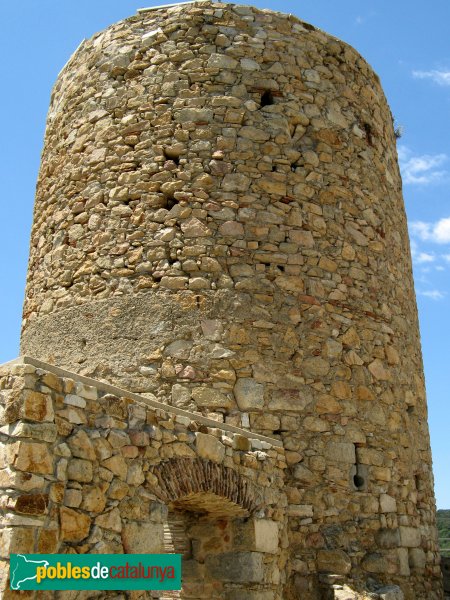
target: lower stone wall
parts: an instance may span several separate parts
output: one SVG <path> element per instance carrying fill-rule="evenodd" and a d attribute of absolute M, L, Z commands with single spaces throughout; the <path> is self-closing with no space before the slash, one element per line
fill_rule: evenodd
<path fill-rule="evenodd" d="M 340 527 L 330 522 L 327 530 L 333 542 L 325 546 L 319 532 L 300 537 L 297 528 L 317 526 L 311 505 L 299 504 L 285 480 L 287 461 L 281 442 L 171 406 L 57 368 L 26 357 L 0 367 L 0 600 L 18 597 L 48 599 L 58 598 L 71 599 L 105 598 L 117 600 L 146 598 L 203 600 L 418 600 L 387 565 L 385 574 L 373 568 L 373 575 L 362 577 L 338 542 Z M 17 592 L 9 590 L 9 553 L 155 553 L 181 553 L 183 557 L 183 591 L 156 594 L 148 592 Z M 403 536 L 410 565 L 417 568 L 423 553 L 417 546 L 415 532 L 401 521 L 397 524 L 386 521 L 387 528 L 380 539 L 380 549 L 396 547 L 398 534 Z M 356 544 L 361 534 L 354 519 L 350 533 Z M 380 515 L 373 511 L 373 528 L 378 531 Z M 388 560 L 374 550 L 373 561 Z M 430 573 L 423 578 L 426 586 L 435 575 Z M 430 591 L 427 600 L 442 597 Z"/>
<path fill-rule="evenodd" d="M 2 572 L 0 598 L 20 596 L 33 597 L 34 592 L 13 592 L 9 590 L 8 563 L 10 553 L 132 553 L 179 552 L 183 554 L 183 589 L 181 593 L 158 597 L 233 600 L 282 600 L 287 548 L 286 519 L 286 498 L 284 492 L 285 453 L 278 443 L 180 410 L 168 412 L 164 406 L 143 397 L 129 396 L 116 388 L 50 368 L 19 361 L 0 368 L 1 407 L 0 412 L 0 568 Z M 156 597 L 148 593 L 64 592 L 64 598 L 123 597 Z M 36 592 L 36 598 L 59 598 L 62 592 Z"/>

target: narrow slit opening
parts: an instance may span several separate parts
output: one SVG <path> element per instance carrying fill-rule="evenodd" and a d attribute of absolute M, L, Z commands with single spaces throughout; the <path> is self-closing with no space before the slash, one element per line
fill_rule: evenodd
<path fill-rule="evenodd" d="M 164 203 L 163 208 L 165 208 L 169 210 L 179 203 L 179 202 L 172 194 L 166 193 L 168 194 L 164 194 Z"/>
<path fill-rule="evenodd" d="M 272 105 L 274 104 L 274 97 L 271 91 L 267 90 L 262 94 L 261 99 L 261 107 Z"/>
<path fill-rule="evenodd" d="M 353 478 L 353 480 L 354 484 L 357 489 L 360 489 L 364 487 L 365 481 L 363 477 L 357 474 L 355 474 Z"/>
<path fill-rule="evenodd" d="M 372 146 L 373 144 L 373 131 L 371 126 L 369 123 L 365 123 L 364 126 L 364 130 L 366 134 L 366 138 L 369 145 Z"/>
<path fill-rule="evenodd" d="M 178 166 L 180 162 L 180 158 L 179 153 L 172 149 L 168 148 L 164 148 L 163 151 L 164 157 L 168 160 L 174 161 L 173 162 Z"/>

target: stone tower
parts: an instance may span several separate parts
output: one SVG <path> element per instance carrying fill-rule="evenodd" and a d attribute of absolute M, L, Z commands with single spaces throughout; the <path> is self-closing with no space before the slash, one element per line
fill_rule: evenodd
<path fill-rule="evenodd" d="M 217 598 L 305 600 L 331 597 L 333 582 L 359 590 L 385 584 L 398 585 L 407 600 L 430 600 L 442 597 L 434 519 L 433 483 L 422 365 L 410 255 L 392 118 L 376 74 L 353 48 L 293 16 L 234 4 L 196 3 L 142 11 L 83 42 L 62 71 L 53 91 L 36 198 L 22 336 L 21 353 L 217 422 L 217 427 L 238 428 L 276 440 L 284 446 L 287 525 L 280 547 L 285 552 L 271 576 L 271 587 L 244 592 L 223 591 Z"/>

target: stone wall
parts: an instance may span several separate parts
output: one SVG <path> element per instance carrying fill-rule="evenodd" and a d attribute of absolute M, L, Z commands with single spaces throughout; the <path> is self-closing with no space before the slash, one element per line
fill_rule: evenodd
<path fill-rule="evenodd" d="M 286 497 L 283 490 L 285 464 L 284 451 L 277 442 L 235 431 L 197 416 L 171 412 L 144 398 L 131 397 L 121 390 L 25 359 L 0 368 L 1 412 L 0 443 L 0 543 L 3 599 L 22 595 L 8 590 L 8 561 L 10 553 L 116 553 L 181 552 L 183 556 L 183 595 L 172 597 L 216 599 L 257 598 L 280 600 L 285 577 L 282 572 L 286 559 Z M 102 594 L 64 592 L 64 597 L 91 598 Z M 45 597 L 60 597 L 61 593 L 56 592 Z"/>
<path fill-rule="evenodd" d="M 424 381 L 409 246 L 391 114 L 376 74 L 353 48 L 293 16 L 231 4 L 196 2 L 184 6 L 142 11 L 83 42 L 60 75 L 53 91 L 36 197 L 21 351 L 50 363 L 150 396 L 163 403 L 279 440 L 286 451 L 285 489 L 289 508 L 287 580 L 284 599 L 316 600 L 325 575 L 333 574 L 362 589 L 371 581 L 399 584 L 407 600 L 433 600 L 442 595 Z"/>

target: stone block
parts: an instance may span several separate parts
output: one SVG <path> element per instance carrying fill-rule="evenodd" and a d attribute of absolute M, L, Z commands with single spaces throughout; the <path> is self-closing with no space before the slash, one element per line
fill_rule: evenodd
<path fill-rule="evenodd" d="M 234 544 L 236 549 L 249 551 L 253 551 L 272 554 L 277 553 L 279 544 L 279 533 L 278 524 L 274 521 L 267 519 L 253 519 L 246 521 L 237 521 L 234 526 Z"/>
<path fill-rule="evenodd" d="M 329 460 L 337 462 L 343 462 L 351 464 L 355 464 L 356 460 L 356 456 L 355 447 L 353 443 L 341 442 L 329 442 L 326 449 L 326 455 Z"/>
<path fill-rule="evenodd" d="M 156 523 L 131 522 L 123 525 L 122 530 L 122 541 L 125 553 L 160 553 L 164 551 L 164 533 L 162 524 Z"/>
<path fill-rule="evenodd" d="M 74 457 L 90 460 L 92 461 L 96 459 L 96 454 L 92 443 L 86 432 L 84 430 L 80 430 L 71 436 L 67 439 L 67 443 Z"/>
<path fill-rule="evenodd" d="M 33 515 L 41 515 L 46 513 L 48 506 L 49 502 L 49 498 L 48 494 L 23 494 L 14 499 L 14 506 L 13 510 L 19 513 Z"/>
<path fill-rule="evenodd" d="M 303 465 L 299 463 L 294 469 L 294 477 L 299 483 L 307 485 L 313 482 L 315 477 L 313 472 Z"/>
<path fill-rule="evenodd" d="M 259 583 L 263 581 L 264 569 L 263 554 L 255 552 L 228 552 L 220 554 L 210 554 L 206 557 L 205 562 L 206 569 L 211 577 L 220 581 L 239 583 Z"/>
<path fill-rule="evenodd" d="M 124 481 L 126 481 L 128 469 L 127 464 L 125 460 L 122 456 L 115 455 L 103 461 L 102 465 L 111 471 L 115 475 Z"/>
<path fill-rule="evenodd" d="M 29 420 L 43 422 L 41 421 L 52 422 L 54 419 L 54 413 L 52 399 L 50 395 L 35 391 L 27 391 L 24 396 L 22 408 L 21 412 L 24 418 Z"/>
<path fill-rule="evenodd" d="M 212 409 L 217 408 L 231 408 L 235 405 L 233 399 L 213 388 L 205 387 L 197 387 L 192 390 L 192 397 L 197 406 L 203 407 L 207 407 Z"/>
<path fill-rule="evenodd" d="M 122 524 L 120 512 L 118 508 L 114 508 L 100 515 L 95 518 L 95 525 L 96 525 L 105 529 L 117 532 L 121 532 L 122 528 Z"/>
<path fill-rule="evenodd" d="M 50 452 L 46 444 L 42 444 L 22 441 L 6 446 L 6 452 L 10 463 L 17 469 L 31 473 L 46 474 L 51 474 L 53 471 L 53 460 Z"/>
<path fill-rule="evenodd" d="M 244 588 L 242 589 L 234 589 L 227 592 L 226 591 L 225 600 L 243 600 L 245 597 L 245 600 L 275 600 L 275 592 L 268 590 L 260 590 L 254 591 Z"/>
<path fill-rule="evenodd" d="M 393 585 L 388 585 L 377 589 L 377 593 L 380 600 L 404 600 L 404 596 L 403 592 L 399 586 Z"/>
<path fill-rule="evenodd" d="M 405 547 L 409 547 L 411 548 L 420 546 L 421 542 L 421 538 L 420 531 L 413 527 L 401 526 L 399 527 L 400 535 L 401 545 Z"/>
<path fill-rule="evenodd" d="M 278 410 L 283 411 L 287 410 L 299 412 L 304 410 L 308 404 L 312 401 L 312 395 L 307 386 L 304 386 L 300 389 L 275 389 L 271 391 L 271 397 L 268 406 L 269 410 Z"/>
<path fill-rule="evenodd" d="M 91 482 L 93 478 L 93 466 L 91 462 L 87 460 L 81 459 L 73 459 L 69 461 L 67 469 L 67 479 L 86 483 Z"/>
<path fill-rule="evenodd" d="M 27 473 L 23 473 L 19 471 L 14 471 L 7 468 L 0 470 L 0 488 L 15 488 L 16 490 L 27 491 L 43 489 L 46 480 L 41 476 Z"/>
<path fill-rule="evenodd" d="M 89 400 L 96 400 L 98 396 L 98 392 L 96 387 L 91 386 L 81 382 L 76 382 L 76 393 L 80 396 Z"/>
<path fill-rule="evenodd" d="M 214 462 L 220 463 L 223 461 L 225 454 L 225 446 L 215 437 L 209 434 L 205 434 L 198 432 L 196 435 L 196 441 L 197 453 L 199 457 L 203 458 L 208 459 Z"/>
<path fill-rule="evenodd" d="M 409 565 L 411 569 L 420 570 L 424 570 L 426 563 L 426 554 L 422 548 L 409 548 Z"/>
<path fill-rule="evenodd" d="M 409 557 L 408 548 L 397 548 L 397 555 L 399 566 L 399 574 L 406 577 L 410 577 Z"/>
<path fill-rule="evenodd" d="M 9 558 L 10 553 L 33 553 L 34 549 L 34 534 L 35 532 L 33 528 L 17 527 L 6 527 L 0 530 L 0 558 Z"/>
<path fill-rule="evenodd" d="M 5 427 L 0 428 L 0 432 L 8 435 L 12 437 L 20 437 L 33 438 L 33 441 L 55 442 L 57 435 L 57 426 L 53 423 L 48 423 L 44 422 L 40 423 L 32 423 L 21 421 L 17 421 L 16 423 L 4 426 Z"/>
<path fill-rule="evenodd" d="M 231 174 L 226 174 L 222 181 L 222 187 L 224 191 L 231 192 L 245 192 L 249 188 L 251 180 L 245 175 L 240 173 L 233 173 Z"/>
<path fill-rule="evenodd" d="M 278 524 L 274 521 L 267 519 L 254 519 L 255 543 L 255 550 L 259 552 L 275 554 L 278 550 L 279 542 L 279 531 Z"/>
<path fill-rule="evenodd" d="M 385 513 L 392 512 L 396 512 L 397 510 L 397 504 L 395 498 L 392 497 L 387 494 L 381 494 L 380 499 L 380 512 Z"/>
<path fill-rule="evenodd" d="M 64 398 L 63 402 L 68 405 L 83 409 L 84 408 L 86 407 L 86 400 L 80 396 L 79 396 L 75 394 L 67 394 Z"/>
<path fill-rule="evenodd" d="M 60 507 L 60 535 L 62 541 L 75 542 L 79 542 L 87 537 L 89 533 L 91 522 L 90 517 L 84 513 L 65 507 Z"/>
<path fill-rule="evenodd" d="M 52 554 L 57 552 L 59 543 L 58 530 L 54 529 L 48 529 L 44 528 L 39 531 L 37 547 L 37 552 L 45 554 L 50 553 Z"/>
<path fill-rule="evenodd" d="M 238 434 L 234 434 L 233 439 L 233 447 L 235 450 L 247 452 L 251 449 L 251 443 L 250 439 L 242 435 Z"/>
<path fill-rule="evenodd" d="M 289 516 L 296 517 L 305 518 L 309 518 L 314 516 L 313 509 L 313 505 L 308 505 L 290 504 L 288 508 L 288 512 Z"/>
<path fill-rule="evenodd" d="M 383 548 L 392 548 L 400 546 L 400 533 L 397 527 L 396 529 L 381 529 L 376 533 L 375 538 L 378 545 Z"/>
<path fill-rule="evenodd" d="M 348 574 L 351 569 L 351 561 L 348 555 L 342 550 L 337 549 L 335 550 L 319 550 L 317 556 L 317 567 L 320 572 L 324 572 L 340 574 Z"/>
<path fill-rule="evenodd" d="M 398 569 L 398 562 L 396 559 L 396 553 L 382 553 L 375 552 L 366 554 L 361 564 L 362 568 L 369 573 L 376 573 L 380 574 L 397 573 Z"/>
<path fill-rule="evenodd" d="M 263 384 L 257 383 L 253 378 L 239 378 L 234 387 L 234 394 L 239 408 L 243 411 L 250 411 L 263 408 L 264 404 L 264 388 Z"/>
<path fill-rule="evenodd" d="M 102 491 L 100 487 L 96 486 L 89 487 L 85 486 L 83 489 L 81 504 L 81 508 L 89 512 L 100 513 L 104 510 L 106 503 L 106 498 Z"/>
<path fill-rule="evenodd" d="M 64 498 L 64 504 L 69 507 L 76 508 L 80 507 L 83 497 L 81 490 L 77 489 L 70 489 L 70 488 L 65 491 Z"/>

